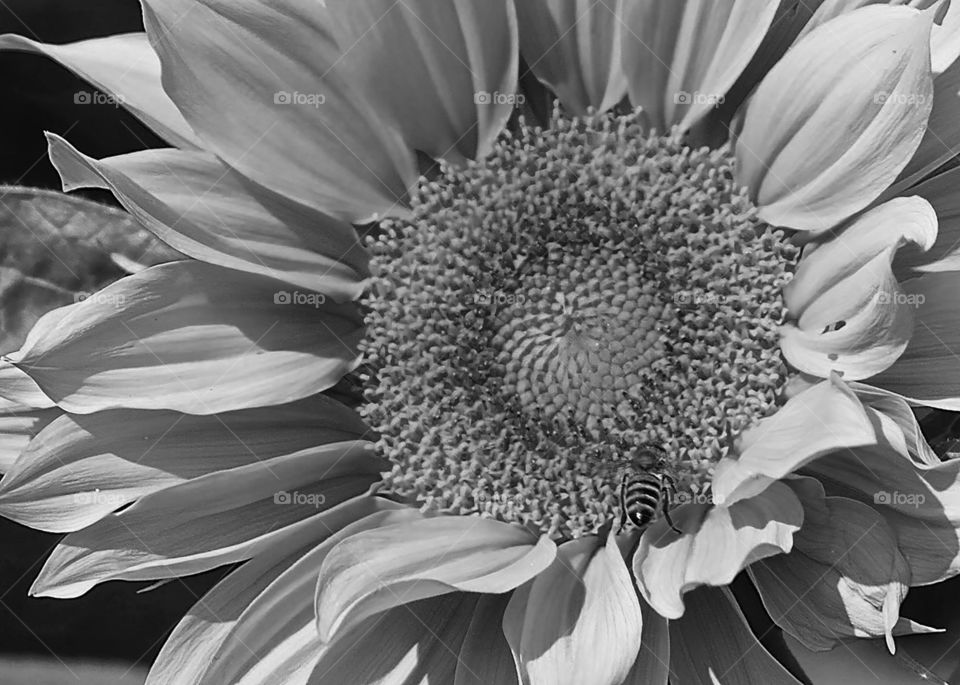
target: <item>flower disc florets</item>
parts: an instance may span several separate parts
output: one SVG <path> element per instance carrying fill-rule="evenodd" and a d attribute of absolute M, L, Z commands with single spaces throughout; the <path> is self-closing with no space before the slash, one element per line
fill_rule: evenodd
<path fill-rule="evenodd" d="M 364 351 L 370 375 L 363 413 L 395 467 L 386 477 L 384 490 L 419 501 L 425 509 L 454 513 L 478 513 L 547 530 L 560 539 L 591 533 L 617 514 L 617 488 L 637 446 L 653 445 L 665 450 L 683 498 L 703 493 L 713 464 L 725 454 L 730 437 L 774 411 L 787 373 L 780 353 L 778 329 L 784 314 L 781 293 L 796 260 L 796 250 L 778 231 L 759 221 L 745 192 L 736 185 L 728 150 L 689 149 L 674 138 L 643 132 L 635 114 L 565 118 L 556 113 L 549 129 L 520 125 L 502 136 L 488 158 L 458 169 L 442 165 L 439 176 L 423 181 L 413 201 L 413 220 L 387 222 L 370 242 L 376 276 L 366 303 L 368 332 Z"/>

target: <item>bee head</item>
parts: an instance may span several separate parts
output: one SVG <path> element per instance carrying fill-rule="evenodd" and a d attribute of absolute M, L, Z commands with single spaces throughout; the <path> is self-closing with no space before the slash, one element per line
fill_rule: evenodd
<path fill-rule="evenodd" d="M 655 445 L 649 444 L 644 444 L 634 449 L 632 456 L 634 463 L 641 467 L 646 469 L 663 467 L 667 461 L 667 453 L 661 448 Z"/>

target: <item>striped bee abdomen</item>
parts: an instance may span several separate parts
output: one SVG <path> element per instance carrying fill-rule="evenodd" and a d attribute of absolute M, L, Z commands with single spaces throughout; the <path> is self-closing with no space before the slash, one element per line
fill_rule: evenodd
<path fill-rule="evenodd" d="M 639 527 L 644 526 L 656 518 L 664 508 L 667 496 L 669 497 L 664 480 L 660 474 L 647 473 L 639 475 L 624 474 L 621 481 L 620 494 L 620 503 L 622 515 L 622 519 L 627 518 L 635 525 Z"/>

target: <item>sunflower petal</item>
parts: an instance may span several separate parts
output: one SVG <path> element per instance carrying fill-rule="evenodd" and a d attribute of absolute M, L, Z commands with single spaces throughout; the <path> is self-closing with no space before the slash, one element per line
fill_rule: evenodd
<path fill-rule="evenodd" d="M 913 193 L 912 187 L 960 152 L 960 61 L 958 61 L 934 80 L 933 106 L 928 122 L 927 129 L 919 146 L 897 180 L 884 195 L 891 196 L 908 192 Z M 955 6 L 960 10 L 960 3 Z"/>
<path fill-rule="evenodd" d="M 960 272 L 930 273 L 905 282 L 903 286 L 906 300 L 917 304 L 913 333 L 905 350 L 890 368 L 870 379 L 871 383 L 918 403 L 955 411 L 960 409 L 960 366 L 957 362 L 956 350 L 960 349 L 960 311 L 957 307 L 956 293 L 960 287 Z"/>
<path fill-rule="evenodd" d="M 97 161 L 82 154 L 61 137 L 47 133 L 50 157 L 61 177 L 65 191 L 89 187 L 110 189 L 128 211 L 162 240 L 187 255 L 208 263 L 264 275 L 342 300 L 356 298 L 362 290 L 368 260 L 352 226 L 290 202 L 285 202 L 239 176 L 212 154 L 196 151 L 148 150 Z"/>
<path fill-rule="evenodd" d="M 114 579 L 141 580 L 174 577 L 203 571 L 251 557 L 290 527 L 311 524 L 316 518 L 325 516 L 341 503 L 363 494 L 378 479 L 384 463 L 373 455 L 368 443 L 353 442 L 332 444 L 209 474 L 147 495 L 129 507 L 63 539 L 46 562 L 30 593 L 38 596 L 77 597 L 99 583 Z"/>
<path fill-rule="evenodd" d="M 8 34 L 0 36 L 0 49 L 28 51 L 45 55 L 53 59 L 113 97 L 117 104 L 128 109 L 161 138 L 180 148 L 193 149 L 201 147 L 200 141 L 165 92 L 161 84 L 160 61 L 148 41 L 145 33 L 129 33 L 59 45 L 38 42 L 18 35 Z M 81 103 L 84 96 L 93 97 L 80 91 L 75 96 Z"/>
<path fill-rule="evenodd" d="M 510 593 L 481 595 L 479 599 L 470 625 L 460 650 L 454 685 L 518 685 L 515 663 L 508 643 L 503 635 L 502 624 L 504 613 L 511 597 Z"/>
<path fill-rule="evenodd" d="M 39 432 L 0 483 L 0 513 L 7 518 L 36 529 L 53 532 L 72 532 L 92 524 L 111 512 L 147 494 L 198 477 L 326 444 L 358 439 L 368 431 L 358 415 L 338 402 L 320 396 L 287 405 L 230 412 L 211 416 L 191 416 L 166 411 L 114 410 L 88 415 L 63 414 Z"/>
<path fill-rule="evenodd" d="M 55 407 L 55 403 L 50 399 L 28 375 L 8 362 L 0 360 L 0 399 L 6 400 L 6 405 L 11 409 L 45 409 Z"/>
<path fill-rule="evenodd" d="M 938 226 L 937 239 L 928 250 L 906 249 L 898 252 L 894 261 L 894 269 L 901 281 L 920 272 L 960 271 L 960 193 L 955 192 L 960 182 L 960 167 L 955 167 L 936 175 L 911 188 L 910 192 L 927 200 L 935 210 Z M 960 115 L 956 119 L 960 123 Z"/>
<path fill-rule="evenodd" d="M 870 416 L 850 389 L 836 378 L 823 382 L 792 398 L 773 416 L 762 420 L 742 437 L 743 447 L 738 457 L 724 459 L 717 467 L 711 484 L 714 502 L 728 505 L 754 494 L 812 460 L 839 449 L 876 444 L 879 439 Z"/>
<path fill-rule="evenodd" d="M 626 95 L 627 86 L 622 67 L 620 18 L 623 0 L 548 0 L 544 2 L 517 2 L 517 11 L 520 33 L 520 51 L 533 73 L 554 92 L 565 107 L 576 114 L 584 115 L 590 107 L 602 112 L 618 104 Z"/>
<path fill-rule="evenodd" d="M 331 530 L 338 530 L 380 511 L 396 509 L 401 506 L 380 498 L 365 497 L 354 500 L 337 510 L 337 518 L 328 518 L 323 523 L 315 522 L 313 526 L 300 528 L 276 540 L 266 552 L 248 561 L 219 582 L 198 601 L 178 624 L 166 642 L 150 670 L 146 685 L 160 685 L 175 682 L 202 684 L 204 673 L 213 666 L 215 656 L 237 624 L 239 617 L 282 574 L 330 534 Z M 306 623 L 312 624 L 312 615 L 307 612 Z M 312 594 L 312 582 L 306 591 Z M 309 593 L 305 604 L 309 606 Z"/>
<path fill-rule="evenodd" d="M 670 619 L 678 618 L 684 614 L 683 594 L 700 585 L 727 585 L 746 566 L 759 559 L 790 551 L 793 535 L 800 527 L 803 520 L 803 508 L 791 489 L 776 481 L 758 495 L 727 505 L 688 504 L 677 509 L 671 516 L 683 534 L 674 534 L 664 520 L 658 520 L 645 531 L 633 559 L 633 570 L 642 597 L 661 615 Z"/>
<path fill-rule="evenodd" d="M 217 685 L 228 682 L 242 684 L 289 682 L 305 683 L 324 647 L 317 636 L 312 600 L 317 571 L 324 555 L 344 537 L 369 528 L 419 517 L 418 511 L 378 498 L 363 497 L 338 507 L 324 520 L 317 520 L 295 531 L 288 531 L 265 551 L 240 568 L 241 574 L 233 584 L 229 575 L 217 588 L 223 614 L 215 604 L 206 609 L 203 600 L 191 610 L 194 620 L 178 628 L 173 637 L 174 647 L 166 656 L 162 653 L 149 682 L 166 683 L 161 676 L 180 662 L 186 662 L 195 674 L 195 685 Z M 240 594 L 243 601 L 232 601 L 227 594 L 231 590 Z M 214 644 L 197 644 L 206 636 L 213 638 Z M 242 574 L 243 569 L 253 565 L 250 574 Z M 269 559 L 278 560 L 274 566 L 268 563 Z M 180 629 L 188 631 L 178 637 Z"/>
<path fill-rule="evenodd" d="M 458 653 L 469 629 L 480 594 L 453 593 L 415 601 L 368 618 L 325 648 L 312 671 L 309 683 L 336 685 L 351 683 L 376 683 L 380 685 L 404 685 L 408 683 L 452 683 L 458 669 Z"/>
<path fill-rule="evenodd" d="M 831 649 L 843 637 L 885 637 L 889 652 L 894 653 L 893 634 L 934 631 L 899 617 L 899 608 L 911 582 L 909 565 L 898 549 L 895 532 L 873 508 L 851 499 L 825 496 L 822 486 L 814 479 L 800 479 L 789 483 L 805 507 L 804 526 L 796 535 L 794 549 L 788 554 L 759 561 L 748 568 L 766 608 L 775 622 L 809 649 L 819 651 Z"/>
<path fill-rule="evenodd" d="M 933 245 L 937 236 L 937 218 L 933 207 L 920 196 L 894 199 L 863 214 L 837 236 L 802 258 L 795 277 L 785 290 L 785 300 L 794 321 L 783 328 L 781 346 L 787 360 L 801 372 L 826 378 L 831 371 L 837 371 L 850 380 L 868 378 L 891 366 L 909 344 L 917 302 L 905 297 L 892 268 L 893 257 L 904 244 L 912 243 L 924 251 Z"/>
<path fill-rule="evenodd" d="M 670 674 L 670 642 L 669 621 L 660 615 L 641 599 L 641 605 L 643 629 L 639 653 L 631 671 L 622 685 L 668 685 Z"/>
<path fill-rule="evenodd" d="M 679 0 L 665 3 L 657 0 L 636 0 L 625 3 L 623 25 L 623 66 L 628 78 L 630 97 L 633 104 L 644 108 L 651 120 L 651 125 L 663 132 L 675 124 L 685 131 L 721 102 L 749 62 L 762 41 L 775 15 L 779 2 L 767 0 L 725 0 L 719 1 Z"/>
<path fill-rule="evenodd" d="M 85 300 L 45 314 L 29 334 L 22 348 L 6 358 L 28 374 L 63 409 L 81 414 L 116 408 L 171 409 L 189 413 L 204 414 L 292 401 L 331 386 L 358 363 L 356 347 L 363 329 L 353 304 L 338 305 L 317 295 L 312 307 L 293 302 L 282 282 L 195 262 L 174 262 L 153 267 L 118 281 Z"/>
<path fill-rule="evenodd" d="M 899 548 L 910 567 L 911 585 L 928 585 L 960 574 L 960 460 L 951 460 L 934 466 L 924 465 L 889 448 L 862 448 L 837 453 L 811 463 L 803 469 L 803 473 L 821 479 L 828 494 L 854 498 L 875 508 L 896 533 Z"/>
<path fill-rule="evenodd" d="M 750 100 L 736 145 L 738 180 L 749 188 L 764 221 L 801 230 L 828 229 L 870 204 L 894 181 L 917 148 L 923 136 L 933 101 L 929 43 L 934 11 L 920 12 L 907 7 L 869 6 L 842 15 L 813 30 L 803 38 L 773 67 Z"/>
<path fill-rule="evenodd" d="M 503 629 L 514 655 L 523 682 L 532 685 L 573 685 L 588 682 L 598 685 L 621 685 L 636 661 L 641 644 L 642 614 L 639 600 L 616 540 L 611 533 L 605 545 L 596 537 L 583 537 L 560 546 L 554 563 L 513 595 L 504 615 Z"/>
<path fill-rule="evenodd" d="M 492 520 L 460 516 L 442 516 L 364 532 L 341 542 L 324 560 L 317 589 L 316 610 L 320 635 L 324 641 L 330 641 L 337 633 L 349 629 L 365 618 L 391 607 L 418 599 L 456 591 L 501 593 L 518 587 L 548 566 L 555 556 L 555 545 L 545 536 L 538 541 L 528 532 L 518 527 Z"/>
<path fill-rule="evenodd" d="M 343 61 L 329 67 L 334 72 L 342 67 L 346 78 L 371 85 L 362 93 L 402 134 L 409 147 L 452 162 L 486 156 L 514 108 L 509 96 L 515 92 L 518 52 L 517 20 L 513 1 L 505 0 L 454 0 L 439 4 L 431 0 L 334 0 L 328 3 L 323 22 L 336 38 Z"/>
<path fill-rule="evenodd" d="M 799 685 L 799 681 L 792 677 L 767 651 L 754 636 L 731 593 L 725 588 L 699 588 L 688 596 L 688 610 L 680 620 L 670 621 L 671 655 L 671 679 L 686 685 L 755 685 L 759 683 L 766 685 Z"/>

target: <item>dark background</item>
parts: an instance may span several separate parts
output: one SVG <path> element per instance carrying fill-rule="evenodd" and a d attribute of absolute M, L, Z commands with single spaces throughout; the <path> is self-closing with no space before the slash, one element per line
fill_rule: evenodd
<path fill-rule="evenodd" d="M 154 659 L 166 635 L 191 605 L 224 574 L 223 570 L 172 582 L 143 594 L 136 594 L 146 583 L 109 582 L 76 600 L 28 599 L 27 590 L 59 536 L 39 533 L 0 518 L 0 655 L 27 655 L 108 659 L 146 666 Z M 59 178 L 46 157 L 45 129 L 64 136 L 85 153 L 97 158 L 164 144 L 124 110 L 110 105 L 75 105 L 72 94 L 91 87 L 48 59 L 33 55 L 0 51 L 0 71 L 5 95 L 0 114 L 2 149 L 0 156 L 0 183 L 60 189 Z M 138 0 L 0 0 L 0 33 L 13 32 L 46 42 L 58 43 L 143 29 Z M 741 580 L 735 585 L 754 629 L 772 651 L 791 662 L 791 651 L 798 655 L 792 666 L 818 674 L 816 683 L 923 682 L 907 676 L 883 675 L 887 657 L 874 641 L 856 647 L 856 652 L 840 649 L 818 656 L 799 652 L 767 621 L 751 588 Z M 955 643 L 960 634 L 960 579 L 931 588 L 913 588 L 901 613 L 923 623 L 953 629 L 944 635 L 899 639 L 898 646 L 945 678 L 960 676 L 960 654 Z M 959 433 L 943 411 L 927 420 L 941 439 Z M 107 193 L 90 196 L 112 203 Z"/>
<path fill-rule="evenodd" d="M 154 659 L 169 631 L 200 596 L 225 573 L 221 570 L 171 583 L 143 594 L 135 594 L 145 583 L 109 582 L 76 600 L 30 599 L 26 594 L 42 563 L 60 537 L 32 530 L 0 518 L 0 653 L 7 655 L 33 655 L 52 658 L 52 654 L 69 662 L 73 656 L 116 660 L 146 666 Z M 0 116 L 0 183 L 60 189 L 59 178 L 46 156 L 45 129 L 63 135 L 88 155 L 102 157 L 165 144 L 123 109 L 107 105 L 75 105 L 72 94 L 92 88 L 52 61 L 36 55 L 0 51 L 0 77 L 4 96 Z M 1 0 L 0 5 L 0 33 L 16 33 L 45 42 L 60 43 L 101 36 L 143 30 L 138 0 Z M 112 203 L 106 192 L 87 196 Z"/>

